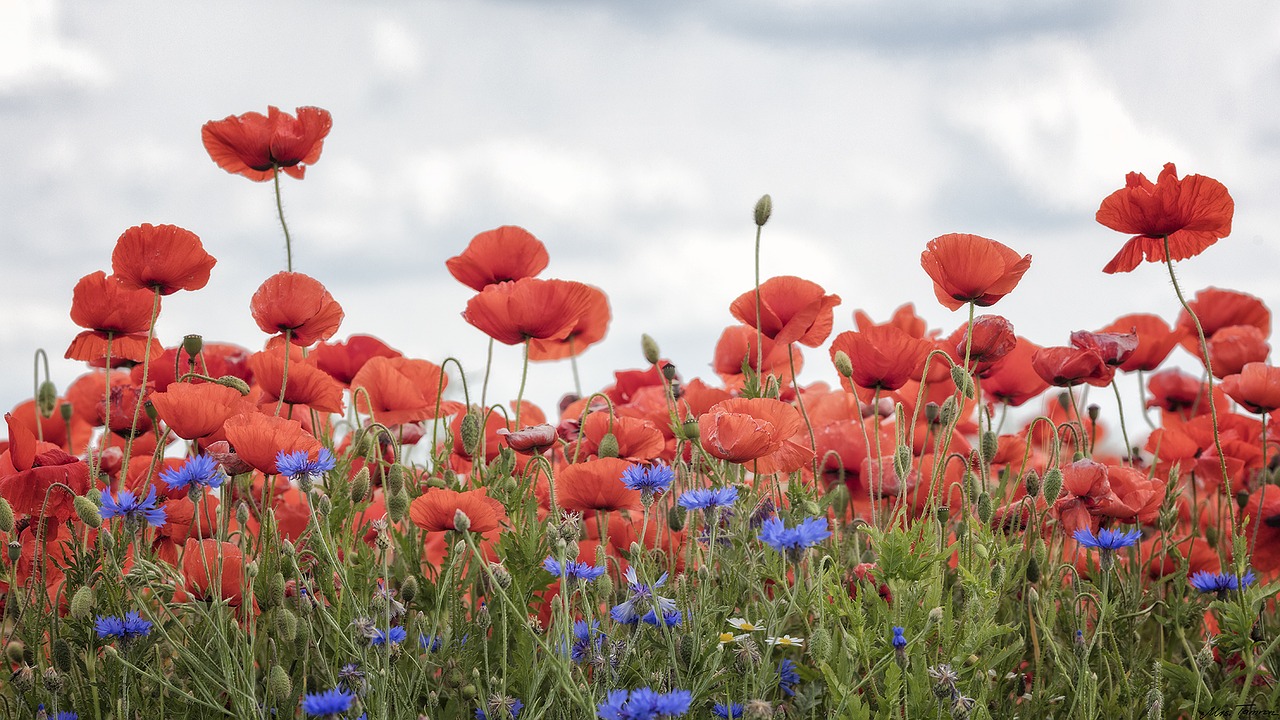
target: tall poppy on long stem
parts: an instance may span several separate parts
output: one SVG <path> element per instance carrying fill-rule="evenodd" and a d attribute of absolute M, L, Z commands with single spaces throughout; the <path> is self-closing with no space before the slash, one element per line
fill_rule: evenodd
<path fill-rule="evenodd" d="M 162 295 L 169 295 L 181 290 L 198 290 L 206 285 L 216 260 L 205 251 L 199 238 L 191 231 L 172 225 L 151 225 L 145 223 L 125 230 L 118 240 L 112 254 L 112 272 L 125 286 L 157 291 Z"/>
<path fill-rule="evenodd" d="M 937 237 L 930 241 L 921 255 L 921 265 L 933 281 L 935 294 L 940 303 L 951 310 L 957 310 L 968 302 L 983 307 L 992 305 L 1015 288 L 1031 264 L 1031 254 L 1019 257 L 1017 253 L 1003 244 L 978 235 L 954 233 Z"/>

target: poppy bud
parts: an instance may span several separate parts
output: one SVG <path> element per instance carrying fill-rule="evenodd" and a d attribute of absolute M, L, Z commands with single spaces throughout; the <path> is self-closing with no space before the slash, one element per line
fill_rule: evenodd
<path fill-rule="evenodd" d="M 460 532 L 467 532 L 471 525 L 470 519 L 461 508 L 455 510 L 453 521 L 454 528 Z"/>
<path fill-rule="evenodd" d="M 316 507 L 316 513 L 322 517 L 326 517 L 332 513 L 332 502 L 328 495 L 322 495 Z"/>
<path fill-rule="evenodd" d="M 56 386 L 50 381 L 46 380 L 40 384 L 36 397 L 37 407 L 41 415 L 45 418 L 51 418 L 57 403 L 57 393 Z"/>
<path fill-rule="evenodd" d="M 1034 606 L 1038 604 L 1039 597 L 1037 589 L 1034 587 L 1029 587 L 1027 591 L 1027 598 L 1030 605 Z"/>
<path fill-rule="evenodd" d="M 218 378 L 214 381 L 217 384 L 235 389 L 243 396 L 247 396 L 250 392 L 250 386 L 241 378 L 230 375 L 225 375 Z"/>
<path fill-rule="evenodd" d="M 409 497 L 403 489 L 399 492 L 393 493 L 386 500 L 388 516 L 393 523 L 398 523 L 403 520 L 409 504 Z"/>
<path fill-rule="evenodd" d="M 948 396 L 943 402 L 939 411 L 938 418 L 941 423 L 948 426 L 955 420 L 957 413 L 957 403 L 954 396 Z"/>
<path fill-rule="evenodd" d="M 931 401 L 925 404 L 925 417 L 928 423 L 935 424 L 939 421 L 940 415 L 940 406 L 936 403 Z"/>
<path fill-rule="evenodd" d="M 894 460 L 894 469 L 899 479 L 906 479 L 911 469 L 912 459 L 910 448 L 905 445 L 900 445 L 895 449 Z"/>
<path fill-rule="evenodd" d="M 417 596 L 419 589 L 418 582 L 415 576 L 410 575 L 404 579 L 401 583 L 399 591 L 400 596 L 406 605 L 410 604 Z"/>
<path fill-rule="evenodd" d="M 975 389 L 972 377 L 964 368 L 958 365 L 952 365 L 950 372 L 951 378 L 957 387 L 963 394 L 967 398 L 971 399 L 975 397 Z"/>
<path fill-rule="evenodd" d="M 350 492 L 351 501 L 358 504 L 364 499 L 368 492 L 370 480 L 370 474 L 367 466 L 360 468 L 352 480 Z"/>
<path fill-rule="evenodd" d="M 1042 487 L 1045 501 L 1048 505 L 1053 505 L 1057 500 L 1062 488 L 1064 478 L 1060 469 L 1055 467 L 1047 470 L 1043 478 L 1043 483 Z"/>
<path fill-rule="evenodd" d="M 273 607 L 280 607 L 284 605 L 285 589 L 285 581 L 282 573 L 277 572 L 266 579 L 265 586 L 265 590 L 262 597 L 264 609 L 269 609 Z"/>
<path fill-rule="evenodd" d="M 674 532 L 680 532 L 684 528 L 686 520 L 686 509 L 680 506 L 674 505 L 668 510 L 667 519 L 669 528 Z"/>
<path fill-rule="evenodd" d="M 101 526 L 102 520 L 98 506 L 88 498 L 84 496 L 76 496 L 73 501 L 73 506 L 77 515 L 85 525 L 93 528 L 97 528 Z"/>
<path fill-rule="evenodd" d="M 267 687 L 269 693 L 272 698 L 279 702 L 291 700 L 292 690 L 292 683 L 289 675 L 281 665 L 274 665 L 269 672 Z"/>
<path fill-rule="evenodd" d="M 982 492 L 978 498 L 977 509 L 978 517 L 983 524 L 989 524 L 993 514 L 992 500 L 990 494 L 986 492 Z"/>
<path fill-rule="evenodd" d="M 92 616 L 95 608 L 96 601 L 93 589 L 89 586 L 85 585 L 76 590 L 72 597 L 70 604 L 70 614 L 72 618 L 81 620 L 86 619 Z"/>
<path fill-rule="evenodd" d="M 74 408 L 70 402 L 64 402 L 59 406 L 60 414 L 64 422 L 70 422 L 73 415 Z"/>
<path fill-rule="evenodd" d="M 982 461 L 985 464 L 990 464 L 998 451 L 998 437 L 994 431 L 984 431 L 981 436 L 980 445 Z"/>
<path fill-rule="evenodd" d="M 825 627 L 818 627 L 811 634 L 809 638 L 809 655 L 820 662 L 827 662 L 832 643 L 831 633 Z"/>
<path fill-rule="evenodd" d="M 391 494 L 399 494 L 404 490 L 405 480 L 405 468 L 401 465 L 397 463 L 390 466 L 389 470 L 386 474 L 386 490 Z"/>
<path fill-rule="evenodd" d="M 295 613 L 286 607 L 278 607 L 275 611 L 274 626 L 274 630 L 282 642 L 291 642 L 296 639 L 298 628 L 298 619 Z"/>
<path fill-rule="evenodd" d="M 15 517 L 11 506 L 5 498 L 0 497 L 0 532 L 8 533 L 13 531 L 15 524 Z"/>
<path fill-rule="evenodd" d="M 1039 564 L 1035 556 L 1029 558 L 1025 576 L 1029 583 L 1036 583 L 1040 580 L 1041 574 Z"/>
<path fill-rule="evenodd" d="M 660 360 L 660 353 L 658 345 L 654 339 L 647 334 L 642 334 L 641 339 L 641 345 L 643 356 L 647 362 L 653 365 L 657 365 Z"/>
<path fill-rule="evenodd" d="M 498 587 L 505 590 L 512 584 L 512 577 L 509 571 L 500 563 L 496 563 L 490 562 L 489 568 Z M 455 515 L 455 524 L 457 526 L 456 515 L 461 513 L 460 509 Z"/>
<path fill-rule="evenodd" d="M 1218 544 L 1219 537 L 1219 533 L 1216 527 L 1210 526 L 1205 528 L 1205 539 L 1209 547 L 1216 549 Z"/>
<path fill-rule="evenodd" d="M 850 502 L 850 493 L 846 484 L 841 481 L 828 488 L 824 496 L 826 501 L 829 506 L 836 511 L 837 516 L 843 517 Z"/>
<path fill-rule="evenodd" d="M 1024 480 L 1027 495 L 1033 498 L 1037 497 L 1041 489 L 1041 484 L 1040 477 L 1034 469 L 1030 469 L 1026 475 Z"/>
<path fill-rule="evenodd" d="M 597 454 L 599 458 L 614 458 L 618 457 L 619 451 L 619 446 L 617 436 L 610 432 L 604 435 L 598 445 Z"/>
<path fill-rule="evenodd" d="M 482 430 L 480 418 L 476 412 L 468 412 L 463 418 L 460 424 L 460 435 L 465 453 L 469 456 L 474 457 L 478 451 L 480 442 L 482 438 Z"/>
<path fill-rule="evenodd" d="M 770 194 L 764 194 L 756 203 L 754 209 L 754 218 L 755 224 L 759 227 L 763 227 L 771 217 L 772 209 L 772 200 Z"/>
<path fill-rule="evenodd" d="M 441 489 L 453 486 L 456 486 L 456 483 L 451 483 L 448 479 L 439 477 L 432 477 L 427 480 L 427 484 L 429 488 Z"/>
<path fill-rule="evenodd" d="M 833 359 L 833 363 L 838 373 L 845 378 L 851 378 L 853 371 L 852 363 L 848 354 L 842 350 L 837 350 L 834 355 Z"/>
<path fill-rule="evenodd" d="M 997 563 L 992 566 L 990 574 L 990 582 L 992 587 L 998 591 L 1005 579 L 1005 573 L 1003 565 Z"/>
<path fill-rule="evenodd" d="M 73 665 L 73 652 L 70 644 L 65 638 L 59 637 L 54 642 L 52 646 L 52 654 L 54 665 L 60 670 L 64 672 L 70 672 Z"/>
<path fill-rule="evenodd" d="M 22 663 L 24 659 L 25 646 L 21 641 L 15 640 L 7 644 L 5 648 L 5 656 L 8 661 L 15 664 Z"/>

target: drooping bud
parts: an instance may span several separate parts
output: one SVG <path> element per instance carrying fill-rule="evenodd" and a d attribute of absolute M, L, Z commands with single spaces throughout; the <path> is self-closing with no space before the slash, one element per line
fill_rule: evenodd
<path fill-rule="evenodd" d="M 678 505 L 673 505 L 668 511 L 667 515 L 668 527 L 674 532 L 680 532 L 685 526 L 687 512 L 685 508 Z"/>
<path fill-rule="evenodd" d="M 403 489 L 399 492 L 393 493 L 386 500 L 388 516 L 393 523 L 398 523 L 403 520 L 408 509 L 409 503 L 409 497 Z"/>
<path fill-rule="evenodd" d="M 770 194 L 765 194 L 759 198 L 754 208 L 754 221 L 757 227 L 763 227 L 771 217 L 772 211 L 772 200 Z"/>
<path fill-rule="evenodd" d="M 1034 469 L 1030 469 L 1025 476 L 1025 488 L 1028 496 L 1034 498 L 1039 495 L 1041 488 L 1041 481 L 1039 475 Z"/>
<path fill-rule="evenodd" d="M 6 499 L 0 497 L 0 532 L 9 533 L 13 531 L 15 524 L 15 520 L 14 513 L 11 506 Z"/>
<path fill-rule="evenodd" d="M 370 483 L 370 475 L 367 465 L 360 468 L 352 479 L 350 491 L 351 502 L 357 504 L 363 501 L 368 492 Z"/>
<path fill-rule="evenodd" d="M 101 526 L 102 520 L 99 509 L 90 499 L 84 496 L 76 496 L 73 501 L 73 507 L 80 520 L 87 526 L 93 528 L 97 528 Z"/>
<path fill-rule="evenodd" d="M 464 450 L 468 456 L 474 457 L 478 451 L 480 442 L 482 438 L 482 425 L 479 415 L 475 412 L 469 411 L 463 418 L 460 425 L 460 435 Z"/>
<path fill-rule="evenodd" d="M 944 425 L 949 426 L 956 419 L 957 413 L 957 403 L 954 396 L 948 396 L 941 405 L 938 416 L 939 421 Z"/>
<path fill-rule="evenodd" d="M 956 386 L 966 398 L 975 398 L 975 387 L 970 373 L 962 367 L 958 365 L 953 365 L 950 370 L 951 377 Z"/>
<path fill-rule="evenodd" d="M 843 517 L 847 509 L 851 499 L 848 487 L 844 482 L 838 482 L 827 489 L 824 497 L 831 508 L 835 510 L 837 517 Z"/>
<path fill-rule="evenodd" d="M 416 576 L 410 575 L 403 580 L 400 586 L 399 595 L 406 605 L 411 604 L 417 596 L 419 589 L 418 582 Z"/>
<path fill-rule="evenodd" d="M 214 383 L 235 389 L 243 396 L 247 396 L 251 391 L 250 386 L 241 378 L 231 375 L 224 375 L 216 379 Z"/>
<path fill-rule="evenodd" d="M 992 500 L 990 494 L 984 491 L 978 497 L 977 509 L 978 517 L 983 524 L 990 524 L 993 514 Z"/>
<path fill-rule="evenodd" d="M 51 418 L 57 403 L 57 390 L 55 385 L 50 381 L 46 380 L 40 384 L 38 390 L 36 398 L 37 407 L 42 417 L 46 418 Z"/>
<path fill-rule="evenodd" d="M 1039 563 L 1033 554 L 1029 559 L 1025 574 L 1026 580 L 1030 583 L 1037 583 L 1041 577 L 1041 573 Z"/>
<path fill-rule="evenodd" d="M 286 607 L 279 607 L 275 609 L 274 628 L 279 639 L 285 643 L 295 641 L 299 625 L 297 617 L 292 610 Z"/>
<path fill-rule="evenodd" d="M 984 464 L 990 464 L 995 457 L 998 451 L 998 437 L 994 431 L 984 431 L 981 436 L 980 445 L 982 460 Z"/>
<path fill-rule="evenodd" d="M 618 457 L 619 451 L 619 444 L 616 436 L 611 432 L 607 432 L 602 438 L 598 445 L 597 454 L 599 458 L 614 458 Z"/>
<path fill-rule="evenodd" d="M 653 365 L 657 365 L 661 358 L 658 344 L 652 337 L 647 334 L 642 334 L 641 339 L 641 345 L 643 356 L 647 362 Z"/>
<path fill-rule="evenodd" d="M 512 584 L 512 577 L 510 573 L 503 564 L 490 562 L 489 568 L 498 587 L 505 590 Z"/>
<path fill-rule="evenodd" d="M 910 448 L 905 445 L 900 445 L 895 449 L 894 460 L 894 470 L 900 480 L 905 480 L 910 473 L 912 461 L 912 456 Z"/>

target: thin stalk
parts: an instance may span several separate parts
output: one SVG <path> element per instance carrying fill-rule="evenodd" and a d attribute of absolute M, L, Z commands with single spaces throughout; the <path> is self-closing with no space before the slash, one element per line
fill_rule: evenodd
<path fill-rule="evenodd" d="M 122 463 L 119 475 L 120 478 L 126 478 L 133 442 L 134 430 L 137 426 L 139 417 L 144 401 L 151 355 L 150 351 L 155 335 L 155 325 L 160 309 L 160 303 L 161 295 L 158 286 L 154 291 L 153 309 L 151 313 L 146 344 L 144 350 L 143 370 L 131 423 L 129 427 L 129 437 L 125 444 Z M 109 384 L 109 366 L 108 368 L 108 388 Z"/>
<path fill-rule="evenodd" d="M 276 204 L 279 219 L 285 236 L 287 260 L 286 270 L 292 273 L 292 261 L 291 238 L 283 212 L 279 177 L 280 173 L 279 166 L 273 168 L 273 180 Z"/>
<path fill-rule="evenodd" d="M 524 342 L 522 372 L 520 385 L 516 401 L 515 416 L 515 427 L 518 431 L 521 427 L 520 422 L 520 416 L 522 408 L 522 402 L 527 380 L 527 374 L 529 363 L 529 354 L 530 338 L 526 338 Z"/>

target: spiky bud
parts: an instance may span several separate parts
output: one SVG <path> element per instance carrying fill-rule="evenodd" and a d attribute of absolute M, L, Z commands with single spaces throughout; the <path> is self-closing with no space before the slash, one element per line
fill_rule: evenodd
<path fill-rule="evenodd" d="M 460 435 L 464 451 L 469 457 L 474 457 L 478 451 L 482 435 L 482 424 L 478 413 L 469 411 L 463 418 L 460 425 Z"/>
<path fill-rule="evenodd" d="M 387 498 L 387 512 L 388 516 L 393 523 L 398 523 L 403 520 L 408 509 L 409 503 L 409 499 L 407 494 L 403 489 L 399 492 L 393 493 Z"/>
<path fill-rule="evenodd" d="M 1038 496 L 1041 489 L 1041 480 L 1037 472 L 1033 468 L 1027 472 L 1024 479 L 1026 492 L 1028 496 L 1034 498 Z"/>
<path fill-rule="evenodd" d="M 599 458 L 614 458 L 618 457 L 619 451 L 619 444 L 616 436 L 612 432 L 608 432 L 603 436 L 598 445 L 597 454 Z"/>
<path fill-rule="evenodd" d="M 498 587 L 505 590 L 509 588 L 512 582 L 512 577 L 509 571 L 500 563 L 490 562 L 489 568 L 494 580 Z"/>
<path fill-rule="evenodd" d="M 11 506 L 6 499 L 0 497 L 0 532 L 9 533 L 13 531 L 15 524 L 15 517 Z"/>
<path fill-rule="evenodd" d="M 322 517 L 326 517 L 332 513 L 332 501 L 328 495 L 322 495 L 316 505 L 316 513 Z"/>
<path fill-rule="evenodd" d="M 678 505 L 674 505 L 668 510 L 667 517 L 668 527 L 674 532 L 679 532 L 684 529 L 687 512 L 684 507 Z"/>
<path fill-rule="evenodd" d="M 275 609 L 274 626 L 277 637 L 284 643 L 291 642 L 295 640 L 297 636 L 299 625 L 297 616 L 289 608 L 281 606 Z"/>
<path fill-rule="evenodd" d="M 410 575 L 404 579 L 401 583 L 399 591 L 399 595 L 406 605 L 411 604 L 418 594 L 419 588 L 418 582 L 416 576 Z"/>
<path fill-rule="evenodd" d="M 899 479 L 906 479 L 910 472 L 912 461 L 912 456 L 910 448 L 905 445 L 900 445 L 895 449 L 894 458 L 894 470 Z"/>
<path fill-rule="evenodd" d="M 829 487 L 825 493 L 824 497 L 828 505 L 836 511 L 838 517 L 843 517 L 847 509 L 851 499 L 848 487 L 844 482 L 839 482 Z"/>
<path fill-rule="evenodd" d="M 1038 583 L 1041 577 L 1040 565 L 1036 557 L 1033 554 L 1029 559 L 1027 566 L 1025 576 L 1028 583 Z"/>
<path fill-rule="evenodd" d="M 25 646 L 21 641 L 13 640 L 6 645 L 5 650 L 5 656 L 8 661 L 13 664 L 23 663 L 24 659 Z"/>
<path fill-rule="evenodd" d="M 84 496 L 76 496 L 73 501 L 73 506 L 76 513 L 80 520 L 88 527 L 97 528 L 101 526 L 102 520 L 98 506 L 88 498 Z"/>
<path fill-rule="evenodd" d="M 952 425 L 957 415 L 957 403 L 954 396 L 948 396 L 944 401 L 939 409 L 938 418 L 939 422 L 946 426 Z"/>
<path fill-rule="evenodd" d="M 96 599 L 92 587 L 85 585 L 77 589 L 73 595 L 70 604 L 70 614 L 72 618 L 80 620 L 88 619 L 93 615 L 96 603 Z"/>
<path fill-rule="evenodd" d="M 984 524 L 990 524 L 993 514 L 992 500 L 990 494 L 984 491 L 978 496 L 977 511 L 979 520 Z"/>
<path fill-rule="evenodd" d="M 1003 565 L 997 562 L 992 565 L 990 575 L 990 581 L 992 588 L 998 591 L 1002 587 L 1005 577 L 1005 570 Z"/>
<path fill-rule="evenodd" d="M 40 384 L 36 397 L 37 407 L 43 418 L 51 418 L 57 403 L 57 390 L 55 385 L 51 382 L 47 380 Z"/>
<path fill-rule="evenodd" d="M 810 656 L 820 663 L 828 662 L 830 653 L 832 646 L 832 637 L 830 632 L 824 627 L 820 627 L 814 629 L 809 638 L 808 652 Z"/>
<path fill-rule="evenodd" d="M 996 433 L 990 430 L 982 432 L 980 443 L 981 456 L 984 464 L 990 464 L 996 456 L 998 449 L 998 437 Z"/>
<path fill-rule="evenodd" d="M 63 672 L 70 672 L 73 665 L 73 651 L 71 645 L 65 638 L 59 637 L 54 642 L 52 646 L 52 657 L 54 666 Z"/>
<path fill-rule="evenodd" d="M 267 686 L 270 696 L 278 702 L 281 703 L 292 699 L 292 683 L 288 672 L 280 665 L 273 665 L 269 672 Z"/>
<path fill-rule="evenodd" d="M 357 504 L 363 501 L 368 492 L 370 484 L 370 474 L 367 466 L 360 468 L 353 478 L 351 483 L 350 494 L 351 501 Z"/>
<path fill-rule="evenodd" d="M 755 205 L 753 214 L 755 224 L 759 227 L 763 227 L 771 217 L 772 211 L 772 200 L 769 194 L 762 195 Z"/>
<path fill-rule="evenodd" d="M 648 363 L 655 366 L 660 360 L 660 352 L 658 344 L 652 337 L 647 334 L 642 334 L 641 339 L 641 345 L 643 356 Z"/>
<path fill-rule="evenodd" d="M 1054 467 L 1047 470 L 1043 478 L 1042 488 L 1045 501 L 1048 505 L 1052 506 L 1058 498 L 1062 489 L 1064 479 L 1062 471 L 1058 468 Z"/>
<path fill-rule="evenodd" d="M 454 527 L 458 532 L 467 532 L 471 525 L 470 519 L 461 508 L 455 510 L 453 521 Z"/>
<path fill-rule="evenodd" d="M 851 378 L 853 372 L 853 368 L 851 360 L 847 353 L 842 350 L 837 350 L 833 358 L 833 363 L 837 371 L 842 377 Z"/>
<path fill-rule="evenodd" d="M 956 386 L 962 393 L 967 398 L 971 399 L 975 397 L 975 387 L 972 377 L 969 372 L 959 365 L 952 365 L 950 371 L 951 377 Z"/>
<path fill-rule="evenodd" d="M 238 377 L 230 375 L 223 375 L 216 379 L 214 383 L 227 387 L 235 389 L 243 396 L 247 396 L 251 391 L 250 386 L 242 379 Z"/>

